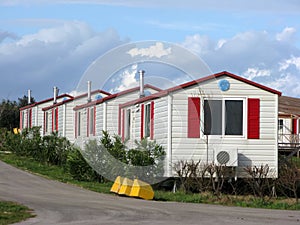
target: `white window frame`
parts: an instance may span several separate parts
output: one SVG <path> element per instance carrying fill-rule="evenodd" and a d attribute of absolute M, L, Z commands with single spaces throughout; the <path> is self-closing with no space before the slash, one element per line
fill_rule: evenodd
<path fill-rule="evenodd" d="M 81 111 L 77 111 L 76 114 L 77 112 L 77 122 L 76 120 L 77 126 L 77 132 L 76 130 L 77 134 L 77 137 L 80 137 L 81 135 L 81 130 L 82 120 L 81 122 L 82 118 Z"/>
<path fill-rule="evenodd" d="M 201 107 L 200 120 L 201 138 L 203 139 L 207 137 L 207 136 L 212 139 L 224 138 L 225 139 L 238 139 L 236 138 L 242 139 L 246 139 L 247 133 L 247 109 L 246 105 L 247 99 L 246 97 L 231 97 L 227 96 L 229 97 L 219 98 L 202 98 L 201 103 Z M 243 134 L 241 135 L 225 135 L 225 102 L 226 100 L 230 100 L 243 101 Z M 204 101 L 207 100 L 217 100 L 222 101 L 222 131 L 221 135 L 205 135 L 204 132 L 204 116 L 205 118 L 204 111 Z"/>

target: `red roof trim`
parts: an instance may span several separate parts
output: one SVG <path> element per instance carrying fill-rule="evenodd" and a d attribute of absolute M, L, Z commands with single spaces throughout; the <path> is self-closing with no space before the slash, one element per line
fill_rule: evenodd
<path fill-rule="evenodd" d="M 278 95 L 281 96 L 281 92 L 278 91 L 257 83 L 231 73 L 227 72 L 228 71 L 224 71 L 219 73 L 214 74 L 195 80 L 170 88 L 143 98 L 140 98 L 120 105 L 120 107 L 125 107 L 131 105 L 138 104 L 147 101 L 151 100 L 168 95 L 171 91 L 172 92 L 185 88 L 202 83 L 209 80 L 221 77 L 222 76 L 227 76 L 240 81 L 259 88 L 264 90 Z"/>
<path fill-rule="evenodd" d="M 85 104 L 79 105 L 75 107 L 74 106 L 74 110 L 78 110 L 83 108 L 95 105 L 100 104 L 111 99 L 113 99 L 119 96 L 120 96 L 131 93 L 140 89 L 140 87 L 136 87 L 126 90 L 113 94 L 110 95 L 101 99 L 90 102 Z M 159 92 L 163 91 L 162 90 L 162 89 L 156 87 L 148 84 L 147 84 L 143 87 L 148 88 L 150 88 Z"/>
<path fill-rule="evenodd" d="M 65 101 L 60 102 L 50 106 L 46 107 L 41 110 L 46 111 L 54 107 L 56 107 L 64 104 L 69 102 L 80 98 L 87 97 L 87 95 L 89 94 L 85 93 L 80 95 L 73 97 L 75 98 L 65 100 Z M 108 96 L 111 95 L 111 94 L 105 91 L 100 90 L 96 90 L 91 92 L 92 95 L 98 93 L 102 93 L 108 95 Z"/>
<path fill-rule="evenodd" d="M 53 101 L 54 98 L 49 98 L 38 102 L 36 102 L 32 104 L 25 106 L 21 108 L 20 109 L 21 112 L 22 110 L 30 108 L 50 101 Z M 62 98 L 67 97 L 71 99 L 75 98 L 74 97 L 68 94 L 64 94 L 60 95 L 56 98 L 58 99 Z"/>

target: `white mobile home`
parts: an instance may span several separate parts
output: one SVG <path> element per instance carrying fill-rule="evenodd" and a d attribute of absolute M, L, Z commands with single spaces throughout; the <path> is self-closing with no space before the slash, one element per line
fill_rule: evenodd
<path fill-rule="evenodd" d="M 108 131 L 112 135 L 120 133 L 119 112 L 119 105 L 125 102 L 133 100 L 140 97 L 140 87 L 136 87 L 114 94 L 108 96 L 82 105 L 79 105 L 74 108 L 75 116 L 75 121 L 74 125 L 75 129 L 75 136 L 78 143 L 92 137 L 102 137 L 102 131 Z M 152 94 L 162 90 L 151 85 L 146 84 L 144 87 L 144 93 Z"/>
<path fill-rule="evenodd" d="M 103 98 L 111 94 L 101 90 L 96 90 L 88 93 L 82 94 L 75 97 L 71 99 L 66 99 L 62 101 L 43 108 L 44 116 L 44 124 L 45 124 L 43 132 L 45 135 L 49 134 L 53 132 L 58 132 L 58 135 L 68 138 L 69 141 L 74 142 L 74 137 L 75 139 L 74 132 L 74 116 L 73 109 L 76 105 L 80 105 L 85 103 L 96 99 Z"/>
<path fill-rule="evenodd" d="M 277 177 L 278 171 L 278 148 L 277 144 L 278 106 L 278 99 L 281 94 L 280 92 L 230 73 L 226 72 L 221 72 L 162 91 L 146 97 L 134 100 L 120 105 L 119 116 L 121 122 L 120 133 L 123 139 L 129 139 L 128 144 L 133 144 L 133 140 L 145 138 L 156 140 L 157 143 L 163 145 L 166 151 L 166 176 L 174 176 L 173 166 L 178 160 L 200 160 L 205 163 L 224 163 L 237 169 L 239 175 L 243 167 L 250 166 L 270 165 L 270 177 Z M 221 160 L 219 156 L 226 156 Z"/>
<path fill-rule="evenodd" d="M 67 100 L 73 99 L 74 98 L 70 95 L 66 94 L 63 94 L 56 97 L 56 99 L 52 98 L 51 98 L 28 105 L 24 107 L 20 108 L 20 130 L 24 129 L 25 128 L 30 128 L 36 126 L 42 127 L 41 128 L 41 135 L 43 135 L 44 126 L 45 126 L 44 120 L 43 116 L 44 116 L 42 109 L 51 105 L 54 104 L 54 101 L 59 103 L 60 102 Z"/>

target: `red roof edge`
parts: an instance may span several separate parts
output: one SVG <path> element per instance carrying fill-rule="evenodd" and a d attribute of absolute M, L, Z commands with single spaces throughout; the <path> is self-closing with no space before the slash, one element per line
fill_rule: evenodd
<path fill-rule="evenodd" d="M 278 95 L 281 96 L 282 93 L 276 90 L 252 81 L 234 74 L 230 73 L 226 71 L 222 71 L 222 72 L 217 73 L 203 77 L 199 79 L 190 81 L 186 83 L 176 86 L 170 88 L 165 90 L 146 97 L 134 100 L 120 105 L 121 108 L 130 105 L 138 104 L 142 102 L 152 100 L 166 95 L 172 92 L 195 85 L 199 84 L 203 82 L 223 76 L 227 76 L 243 82 L 256 87 L 264 90 Z"/>
<path fill-rule="evenodd" d="M 135 87 L 130 89 L 129 89 L 113 94 L 110 95 L 101 99 L 97 100 L 87 103 L 80 105 L 74 107 L 74 110 L 78 110 L 87 107 L 99 104 L 106 101 L 117 97 L 120 96 L 136 91 L 140 89 L 140 87 Z M 160 92 L 163 90 L 159 88 L 149 84 L 146 84 L 145 83 L 144 88 L 150 88 L 159 92 Z"/>
<path fill-rule="evenodd" d="M 41 110 L 46 111 L 55 107 L 57 107 L 71 101 L 81 98 L 85 97 L 89 94 L 85 93 L 80 95 L 79 95 L 71 99 L 68 99 L 66 100 L 52 105 L 44 108 Z M 111 93 L 101 90 L 95 90 L 91 92 L 91 94 L 102 93 L 108 95 L 108 96 L 112 94 Z"/>
<path fill-rule="evenodd" d="M 37 102 L 34 103 L 23 107 L 18 110 L 25 110 L 25 109 L 33 107 L 47 102 L 52 101 L 53 101 L 54 98 L 50 98 Z M 68 94 L 64 94 L 57 96 L 57 100 L 58 99 L 62 98 L 67 97 L 71 99 L 75 98 L 74 97 Z"/>

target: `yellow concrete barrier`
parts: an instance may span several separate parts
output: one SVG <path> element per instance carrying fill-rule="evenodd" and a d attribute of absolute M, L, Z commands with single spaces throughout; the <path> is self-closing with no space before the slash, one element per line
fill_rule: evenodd
<path fill-rule="evenodd" d="M 110 192 L 114 192 L 114 193 L 118 194 L 118 193 L 123 182 L 124 178 L 120 176 L 118 176 L 115 180 L 113 185 L 112 186 L 110 190 Z"/>
<path fill-rule="evenodd" d="M 130 194 L 133 183 L 134 182 L 130 179 L 126 178 L 124 178 L 121 186 L 118 193 L 120 195 L 125 195 L 129 196 Z"/>
<path fill-rule="evenodd" d="M 133 185 L 132 186 L 131 191 L 129 196 L 134 197 L 138 197 L 147 200 L 152 200 L 154 197 L 154 192 L 150 184 L 147 183 L 137 179 L 134 179 Z"/>

